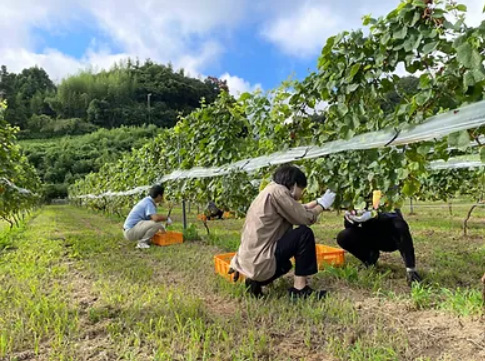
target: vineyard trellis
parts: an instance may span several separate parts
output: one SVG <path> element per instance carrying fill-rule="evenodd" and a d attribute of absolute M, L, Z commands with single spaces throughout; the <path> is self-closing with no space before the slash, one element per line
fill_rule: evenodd
<path fill-rule="evenodd" d="M 233 171 L 243 171 L 247 173 L 251 173 L 262 168 L 307 159 L 311 159 L 342 151 L 378 148 L 390 145 L 391 141 L 402 145 L 430 139 L 441 138 L 449 132 L 450 128 L 454 130 L 459 129 L 464 130 L 485 124 L 485 102 L 480 102 L 464 109 L 456 110 L 431 119 L 426 123 L 402 134 L 395 136 L 391 131 L 382 131 L 355 137 L 347 141 L 334 141 L 320 147 L 312 146 L 295 148 L 261 157 L 250 159 L 245 159 L 238 162 L 217 167 L 207 168 L 198 167 L 187 170 L 176 170 L 158 179 L 155 183 L 161 183 L 171 180 L 177 180 L 189 178 L 205 178 L 225 175 Z M 479 167 L 484 165 L 478 157 L 456 157 L 447 161 L 439 160 L 430 163 L 430 169 L 435 170 L 439 169 Z M 126 196 L 145 192 L 150 186 L 146 185 L 119 192 L 110 191 L 97 195 L 91 194 L 79 195 L 74 198 L 89 198 L 93 199 L 107 197 Z M 442 125 L 448 123 L 448 127 Z M 368 138 L 374 141 L 368 142 Z M 475 145 L 471 142 L 470 146 Z"/>
<path fill-rule="evenodd" d="M 485 82 L 484 55 L 485 21 L 477 27 L 468 27 L 464 21 L 464 6 L 450 1 L 406 0 L 387 16 L 378 18 L 364 17 L 364 24 L 369 29 L 341 33 L 328 39 L 318 60 L 318 69 L 301 81 L 288 81 L 266 94 L 259 92 L 242 94 L 237 100 L 224 91 L 212 105 L 202 104 L 200 108 L 179 120 L 175 128 L 166 130 L 158 137 L 114 164 L 108 164 L 96 174 L 91 174 L 70 188 L 70 195 L 75 203 L 115 213 L 133 204 L 140 197 L 137 192 L 121 197 L 107 197 L 106 192 L 121 192 L 154 183 L 177 169 L 184 171 L 194 168 L 217 168 L 246 159 L 260 157 L 294 148 L 307 147 L 311 144 L 317 147 L 388 129 L 395 135 L 394 146 L 406 143 L 404 136 L 411 127 L 425 127 L 424 120 L 467 104 L 474 106 L 483 99 Z M 381 189 L 385 195 L 381 202 L 388 207 L 399 205 L 404 199 L 422 192 L 423 179 L 430 172 L 429 165 L 431 161 L 446 160 L 451 156 L 450 148 L 464 149 L 472 141 L 478 142 L 485 132 L 481 122 L 467 128 L 458 129 L 442 139 L 427 139 L 403 146 L 344 151 L 309 160 L 302 159 L 297 162 L 309 177 L 308 197 L 316 197 L 328 186 L 338 193 L 336 207 L 358 207 L 365 203 L 365 196 L 375 189 Z M 250 175 L 235 168 L 218 177 L 177 179 L 166 180 L 167 196 L 174 201 L 185 199 L 201 204 L 211 199 L 224 207 L 243 213 L 258 190 L 250 181 L 260 178 L 262 187 L 267 183 L 274 165 L 256 170 Z M 399 77 L 395 71 L 401 65 L 410 73 L 419 75 L 418 87 L 407 92 L 398 89 Z M 401 102 L 389 110 L 383 110 L 383 99 L 389 91 L 399 91 Z M 75 198 L 84 194 L 103 195 L 98 198 Z M 485 149 L 481 144 L 478 148 L 481 159 L 485 159 Z M 368 148 L 378 139 L 367 138 Z M 319 104 L 326 104 L 321 110 Z"/>
<path fill-rule="evenodd" d="M 6 106 L 5 102 L 0 102 L 0 203 L 0 219 L 6 221 L 12 226 L 17 223 L 24 214 L 29 211 L 38 204 L 40 197 L 35 191 L 40 185 L 40 181 L 33 167 L 28 162 L 26 157 L 22 155 L 19 147 L 16 143 L 15 136 L 17 129 L 10 126 L 4 119 L 4 113 Z"/>

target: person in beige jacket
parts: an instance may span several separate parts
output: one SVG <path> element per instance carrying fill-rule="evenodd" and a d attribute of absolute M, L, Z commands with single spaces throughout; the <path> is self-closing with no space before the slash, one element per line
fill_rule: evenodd
<path fill-rule="evenodd" d="M 315 274 L 318 270 L 315 247 L 315 240 L 313 232 L 308 226 L 316 222 L 318 215 L 332 206 L 336 194 L 329 190 L 320 198 L 305 205 L 298 202 L 302 197 L 303 192 L 307 185 L 306 175 L 298 167 L 291 165 L 284 165 L 277 169 L 273 176 L 273 180 L 256 198 L 252 203 L 247 213 L 241 237 L 241 243 L 238 251 L 231 261 L 230 268 L 230 273 L 243 274 L 246 278 L 246 285 L 249 293 L 257 297 L 263 296 L 262 287 L 289 272 L 292 267 L 291 258 L 295 258 L 294 286 L 288 290 L 291 297 L 304 298 L 314 293 L 319 299 L 325 296 L 326 291 L 315 291 L 308 286 L 307 281 L 308 276 Z M 293 230 L 293 225 L 299 226 Z"/>

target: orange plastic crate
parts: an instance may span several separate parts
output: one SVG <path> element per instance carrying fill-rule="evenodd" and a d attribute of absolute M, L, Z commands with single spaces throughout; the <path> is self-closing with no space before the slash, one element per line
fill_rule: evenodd
<path fill-rule="evenodd" d="M 180 232 L 168 231 L 164 233 L 156 233 L 153 238 L 152 243 L 161 246 L 165 246 L 173 244 L 178 244 L 183 243 L 183 233 Z"/>
<path fill-rule="evenodd" d="M 324 245 L 318 244 L 317 243 L 316 248 L 317 262 L 319 269 L 323 269 L 326 264 L 334 266 L 340 266 L 344 264 L 344 250 Z M 228 274 L 230 262 L 233 257 L 234 257 L 235 253 L 231 253 L 221 254 L 214 256 L 215 272 L 221 275 L 228 280 L 232 281 L 234 275 L 230 275 Z M 240 280 L 245 278 L 242 274 L 239 279 Z"/>
<path fill-rule="evenodd" d="M 198 214 L 197 217 L 197 219 L 204 222 L 205 221 L 207 221 L 207 216 L 204 214 Z"/>
<path fill-rule="evenodd" d="M 219 274 L 225 278 L 230 281 L 233 281 L 234 275 L 234 274 L 229 275 L 228 273 L 230 266 L 230 262 L 233 257 L 234 257 L 235 253 L 236 252 L 232 252 L 232 253 L 221 254 L 214 256 L 215 272 Z M 241 281 L 245 279 L 245 277 L 241 274 L 240 273 L 239 281 Z"/>
<path fill-rule="evenodd" d="M 223 213 L 223 218 L 226 219 L 231 219 L 235 218 L 235 215 L 232 213 L 228 211 L 227 211 Z"/>
<path fill-rule="evenodd" d="M 344 255 L 344 250 L 324 245 L 318 244 L 317 243 L 316 248 L 317 261 L 319 269 L 323 269 L 326 264 L 334 266 L 342 266 L 345 260 Z"/>

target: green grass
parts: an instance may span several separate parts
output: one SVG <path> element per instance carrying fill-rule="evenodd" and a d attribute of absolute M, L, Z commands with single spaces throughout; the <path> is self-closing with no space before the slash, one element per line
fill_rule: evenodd
<path fill-rule="evenodd" d="M 124 240 L 121 231 L 122 220 L 67 206 L 51 206 L 42 209 L 27 225 L 5 235 L 13 247 L 0 252 L 0 359 L 81 360 L 315 360 L 433 360 L 454 359 L 478 361 L 482 356 L 476 348 L 482 341 L 479 336 L 483 330 L 483 311 L 478 280 L 483 271 L 483 231 L 479 222 L 485 214 L 478 211 L 473 220 L 470 239 L 462 239 L 455 220 L 442 216 L 448 209 L 415 210 L 419 215 L 408 217 L 415 239 L 419 265 L 426 275 L 426 285 L 408 289 L 402 264 L 398 255 L 386 255 L 374 269 L 363 269 L 353 257 L 347 256 L 347 265 L 342 268 L 328 268 L 314 277 L 313 286 L 331 289 L 331 295 L 324 301 L 311 300 L 292 302 L 285 297 L 292 278 L 281 278 L 267 289 L 268 296 L 261 300 L 247 297 L 242 286 L 230 284 L 213 273 L 213 254 L 236 249 L 243 220 L 209 221 L 210 238 L 194 212 L 189 214 L 190 227 L 184 244 L 167 247 L 153 247 L 145 251 L 135 250 L 134 244 Z M 318 242 L 335 246 L 335 236 L 341 226 L 341 217 L 327 212 L 314 227 Z M 177 207 L 172 213 L 175 224 L 170 228 L 180 230 L 181 212 Z M 461 336 L 452 335 L 458 321 L 468 330 Z M 433 345 L 429 345 L 429 324 L 433 324 Z"/>
<path fill-rule="evenodd" d="M 408 215 L 409 211 L 407 206 L 403 208 L 405 218 L 409 223 L 414 240 L 418 269 L 424 274 L 427 284 L 433 285 L 438 284 L 442 287 L 454 289 L 458 287 L 476 288 L 478 280 L 484 272 L 485 248 L 485 208 L 476 208 L 470 222 L 470 234 L 468 238 L 463 237 L 462 224 L 469 207 L 463 204 L 471 201 L 460 200 L 461 203 L 454 204 L 454 215 L 450 217 L 447 204 L 435 202 L 431 203 L 414 202 L 415 215 Z M 349 283 L 375 291 L 382 289 L 391 290 L 397 292 L 401 291 L 409 293 L 409 289 L 403 286 L 405 275 L 404 265 L 398 252 L 382 253 L 378 268 L 371 270 L 362 270 L 357 259 L 347 254 L 348 268 L 333 270 L 341 275 L 335 277 L 348 278 Z M 232 219 L 221 221 L 216 220 L 208 222 L 211 234 L 209 238 L 201 222 L 196 219 L 196 213 L 194 209 L 187 217 L 188 223 L 195 227 L 195 231 L 209 243 L 213 244 L 226 251 L 237 251 L 243 220 Z M 337 246 L 336 235 L 343 227 L 342 215 L 334 213 L 324 213 L 320 218 L 319 223 L 313 227 L 317 243 Z M 173 229 L 181 230 L 181 209 L 178 207 L 173 209 L 172 216 L 176 222 Z M 168 211 L 162 207 L 161 213 Z"/>

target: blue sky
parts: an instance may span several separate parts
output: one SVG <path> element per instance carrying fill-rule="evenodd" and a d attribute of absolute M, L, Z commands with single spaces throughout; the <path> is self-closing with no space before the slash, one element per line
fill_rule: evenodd
<path fill-rule="evenodd" d="M 375 16 L 385 15 L 399 4 L 399 0 L 380 1 L 376 0 L 258 0 L 137 0 L 0 0 L 0 64 L 6 64 L 10 71 L 17 72 L 26 67 L 38 65 L 47 70 L 53 80 L 58 82 L 64 77 L 86 68 L 97 70 L 110 67 L 114 62 L 130 57 L 142 60 L 148 58 L 161 63 L 171 62 L 176 69 L 182 67 L 193 76 L 216 76 L 226 79 L 233 93 L 250 90 L 260 87 L 266 90 L 273 88 L 291 75 L 301 79 L 316 65 L 316 60 L 326 38 L 341 31 L 361 27 L 361 16 L 371 13 Z M 469 10 L 469 22 L 474 25 L 483 19 L 483 0 L 463 0 Z"/>

